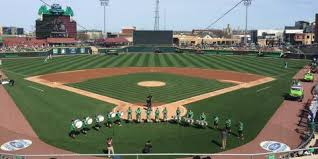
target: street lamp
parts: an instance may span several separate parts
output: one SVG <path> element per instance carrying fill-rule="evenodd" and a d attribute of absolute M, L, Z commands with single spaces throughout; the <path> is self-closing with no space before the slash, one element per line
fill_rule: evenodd
<path fill-rule="evenodd" d="M 252 0 L 243 0 L 244 4 L 244 5 L 246 8 L 246 16 L 245 23 L 246 21 L 245 26 L 245 33 L 244 42 L 246 46 L 247 44 L 247 37 L 248 23 L 248 8 L 251 4 Z"/>
<path fill-rule="evenodd" d="M 104 37 L 108 38 L 107 37 L 106 28 L 106 6 L 110 5 L 109 4 L 109 0 L 100 0 L 100 4 L 104 9 Z"/>

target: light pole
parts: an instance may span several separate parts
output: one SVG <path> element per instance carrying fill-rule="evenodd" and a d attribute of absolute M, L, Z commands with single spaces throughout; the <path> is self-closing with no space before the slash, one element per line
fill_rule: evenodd
<path fill-rule="evenodd" d="M 160 1 L 158 0 L 156 0 L 155 14 L 155 18 L 154 29 L 156 31 L 158 31 L 160 27 L 159 24 L 159 17 L 160 19 L 159 12 L 159 7 Z"/>
<path fill-rule="evenodd" d="M 107 38 L 106 27 L 106 6 L 110 5 L 109 4 L 109 0 L 100 0 L 100 3 L 101 5 L 104 9 L 104 31 L 103 29 L 104 34 L 104 38 Z"/>
<path fill-rule="evenodd" d="M 247 38 L 248 23 L 248 8 L 251 4 L 252 0 L 243 0 L 244 2 L 244 4 L 246 8 L 246 15 L 245 19 L 246 17 L 245 22 L 245 29 L 244 42 L 246 46 L 248 41 Z"/>

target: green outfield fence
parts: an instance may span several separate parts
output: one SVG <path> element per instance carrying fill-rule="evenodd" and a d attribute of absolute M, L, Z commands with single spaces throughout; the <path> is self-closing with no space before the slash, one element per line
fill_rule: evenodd
<path fill-rule="evenodd" d="M 245 51 L 229 50 L 211 50 L 205 49 L 200 51 L 205 54 L 220 55 L 240 55 L 253 56 L 257 56 L 259 52 L 257 51 Z M 260 52 L 263 53 L 263 57 L 271 57 L 280 58 L 281 52 Z M 181 49 L 181 51 L 188 53 L 195 53 L 196 51 L 197 50 L 189 49 Z"/>
<path fill-rule="evenodd" d="M 131 46 L 119 48 L 99 48 L 98 51 L 100 53 L 108 53 L 113 51 L 117 51 L 119 53 L 153 53 L 157 50 L 160 50 L 160 52 L 165 53 L 172 53 L 176 52 L 177 47 L 174 47 L 162 45 L 157 46 L 153 45 L 140 45 L 136 46 Z"/>
<path fill-rule="evenodd" d="M 46 56 L 50 54 L 57 55 L 68 55 L 89 54 L 93 53 L 91 47 L 55 47 L 45 51 L 39 52 L 33 51 L 27 52 L 11 53 L 13 52 L 0 53 L 0 58 L 9 58 L 30 57 L 37 57 Z M 169 46 L 128 46 L 130 47 L 114 48 L 98 48 L 98 53 L 104 54 L 123 53 L 153 53 L 157 50 L 160 50 L 161 53 L 189 53 L 198 54 L 197 50 L 193 49 L 179 49 L 175 47 Z M 259 51 L 243 51 L 223 50 L 200 50 L 200 54 L 221 55 L 232 55 L 253 56 L 258 56 Z M 311 59 L 317 55 L 311 54 L 295 54 L 287 53 L 285 58 L 302 59 Z M 281 54 L 280 52 L 262 52 L 264 57 L 280 58 Z"/>
<path fill-rule="evenodd" d="M 85 54 L 89 54 L 92 52 L 90 47 L 55 47 L 45 51 L 36 51 L 24 52 L 14 53 L 12 52 L 0 53 L 0 58 L 10 58 L 27 57 L 35 57 L 48 56 L 49 54 L 58 55 L 68 55 Z"/>
<path fill-rule="evenodd" d="M 243 154 L 228 154 L 224 153 L 210 154 L 206 154 L 184 153 L 160 153 L 138 154 L 111 154 L 113 159 L 124 159 L 129 158 L 133 159 L 154 158 L 168 159 L 177 158 L 193 158 L 198 156 L 202 159 L 209 157 L 213 159 L 215 158 L 220 159 L 283 159 L 296 158 L 296 153 L 307 159 L 317 159 L 318 157 L 315 153 L 318 149 L 318 147 L 314 147 L 309 149 L 297 149 L 289 151 L 280 152 L 274 153 L 265 153 Z M 38 159 L 42 158 L 51 159 L 72 159 L 83 158 L 104 157 L 108 157 L 108 154 L 37 154 L 39 155 L 23 154 L 18 155 L 16 154 L 6 154 L 2 153 L 4 154 L 0 154 L 0 159 Z M 309 152 L 312 150 L 313 153 Z"/>
<path fill-rule="evenodd" d="M 108 53 L 114 51 L 118 52 L 119 53 L 152 53 L 156 51 L 156 50 L 160 50 L 161 53 L 174 53 L 178 51 L 178 52 L 187 53 L 197 53 L 197 50 L 191 49 L 178 49 L 177 47 L 165 46 L 154 46 L 150 45 L 144 46 L 145 45 L 142 45 L 138 46 L 132 46 L 121 48 L 99 48 L 99 53 Z M 207 50 L 201 50 L 201 53 L 205 54 L 222 55 L 239 55 L 256 56 L 260 52 L 256 51 L 243 51 L 223 50 L 211 50 L 205 49 Z M 281 53 L 279 52 L 262 52 L 264 55 L 264 57 L 271 57 L 280 58 Z"/>

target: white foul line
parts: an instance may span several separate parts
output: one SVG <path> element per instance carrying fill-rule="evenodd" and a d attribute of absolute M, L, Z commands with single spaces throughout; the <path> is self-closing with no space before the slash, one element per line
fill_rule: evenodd
<path fill-rule="evenodd" d="M 31 86 L 27 86 L 30 88 L 37 90 L 41 92 L 44 92 L 44 90 Z"/>
<path fill-rule="evenodd" d="M 26 75 L 12 71 L 3 69 L 1 69 L 5 72 L 7 72 L 15 74 L 23 77 L 27 77 L 27 75 Z"/>
<path fill-rule="evenodd" d="M 256 92 L 260 92 L 267 89 L 271 88 L 271 86 L 270 86 L 263 88 L 256 91 Z"/>

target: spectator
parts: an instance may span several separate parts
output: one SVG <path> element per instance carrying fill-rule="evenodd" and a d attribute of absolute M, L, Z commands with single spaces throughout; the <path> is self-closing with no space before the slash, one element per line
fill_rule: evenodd
<path fill-rule="evenodd" d="M 111 158 L 110 154 L 114 154 L 113 142 L 112 144 L 113 140 L 112 142 L 112 137 L 109 137 L 107 140 L 107 144 L 108 158 Z"/>
<path fill-rule="evenodd" d="M 199 156 L 194 156 L 193 159 L 201 159 L 201 157 Z"/>
<path fill-rule="evenodd" d="M 15 84 L 15 81 L 13 80 L 9 80 L 9 84 L 12 86 L 16 85 Z"/>
<path fill-rule="evenodd" d="M 309 146 L 309 149 L 307 150 L 309 153 L 309 155 L 314 155 L 315 149 L 314 150 L 313 146 Z"/>
<path fill-rule="evenodd" d="M 142 151 L 142 153 L 150 153 L 152 148 L 152 145 L 150 140 L 148 140 L 145 145 Z"/>

